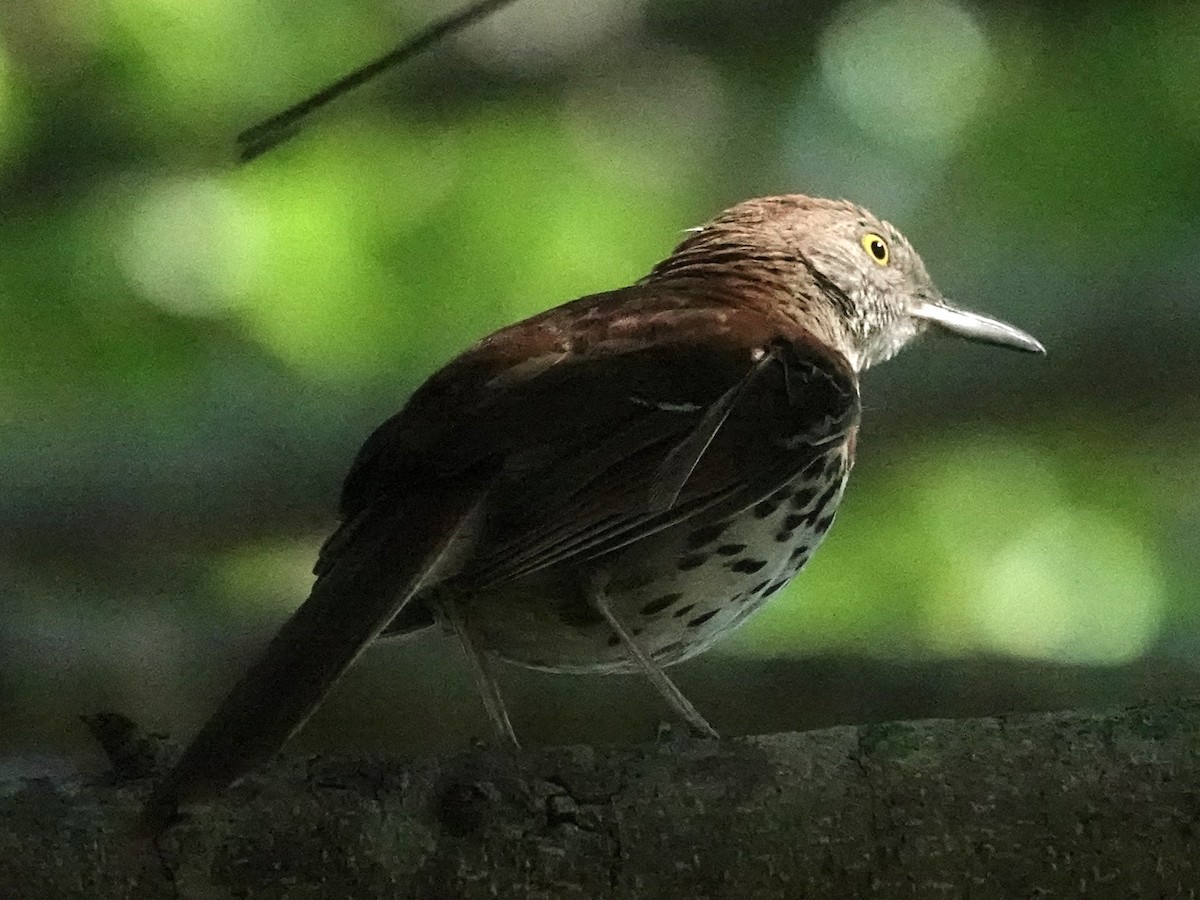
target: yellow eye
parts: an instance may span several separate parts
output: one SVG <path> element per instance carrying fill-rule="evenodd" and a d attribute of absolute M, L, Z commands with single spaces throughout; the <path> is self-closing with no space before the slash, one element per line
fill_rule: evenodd
<path fill-rule="evenodd" d="M 862 246 L 875 262 L 882 266 L 887 266 L 890 261 L 890 254 L 888 246 L 885 240 L 878 234 L 872 232 L 864 234 L 861 241 Z"/>

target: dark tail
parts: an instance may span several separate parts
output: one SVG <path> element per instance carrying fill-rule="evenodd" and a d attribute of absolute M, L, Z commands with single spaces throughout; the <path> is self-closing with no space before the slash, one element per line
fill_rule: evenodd
<path fill-rule="evenodd" d="M 250 770 L 268 761 L 309 717 L 333 683 L 431 577 L 478 504 L 479 492 L 454 498 L 438 496 L 435 510 L 429 502 L 405 504 L 414 514 L 377 515 L 356 524 L 354 537 L 318 578 L 308 599 L 282 627 L 260 658 L 240 680 L 148 800 L 142 814 L 141 831 L 148 836 L 157 835 L 176 821 L 179 805 L 215 795 Z"/>

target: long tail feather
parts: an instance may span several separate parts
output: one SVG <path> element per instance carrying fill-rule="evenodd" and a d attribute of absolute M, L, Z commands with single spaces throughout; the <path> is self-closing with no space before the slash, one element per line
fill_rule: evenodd
<path fill-rule="evenodd" d="M 440 516 L 430 514 L 428 505 L 419 516 L 378 515 L 377 521 L 361 523 L 352 547 L 347 547 L 317 581 L 308 599 L 282 627 L 259 659 L 237 684 L 146 803 L 141 822 L 143 833 L 154 836 L 174 823 L 179 805 L 212 796 L 255 767 L 269 760 L 307 719 L 336 680 L 431 577 L 479 505 L 481 493 L 465 491 L 455 498 L 437 497 Z"/>

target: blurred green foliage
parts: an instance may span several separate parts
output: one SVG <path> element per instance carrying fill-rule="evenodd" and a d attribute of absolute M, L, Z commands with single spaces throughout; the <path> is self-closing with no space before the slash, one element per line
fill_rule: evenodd
<path fill-rule="evenodd" d="M 0 564 L 5 574 L 0 671 L 9 744 L 20 747 L 61 740 L 54 718 L 84 702 L 193 722 L 216 688 L 191 673 L 216 668 L 237 634 L 256 635 L 297 603 L 308 585 L 307 564 L 330 521 L 338 481 L 358 443 L 427 375 L 473 338 L 571 297 L 631 282 L 669 251 L 683 230 L 745 196 L 792 191 L 850 197 L 892 220 L 909 235 L 948 294 L 1028 328 L 1051 348 L 1046 362 L 931 341 L 867 378 L 860 460 L 837 527 L 805 574 L 722 650 L 754 657 L 842 650 L 875 657 L 928 658 L 978 653 L 1111 666 L 1152 657 L 1191 662 L 1200 646 L 1200 462 L 1197 346 L 1200 340 L 1200 5 L 1164 2 L 1075 4 L 860 0 L 848 4 L 715 0 L 526 0 L 328 110 L 291 142 L 247 167 L 234 166 L 234 133 L 366 60 L 450 7 L 442 0 L 417 3 L 133 0 L 3 0 L 0 12 L 0 445 Z"/>

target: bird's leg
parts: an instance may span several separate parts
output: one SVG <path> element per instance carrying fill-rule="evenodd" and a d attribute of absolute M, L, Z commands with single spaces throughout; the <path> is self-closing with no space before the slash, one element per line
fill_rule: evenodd
<path fill-rule="evenodd" d="M 657 663 L 653 661 L 624 627 L 612 611 L 607 599 L 604 576 L 594 575 L 585 582 L 584 588 L 591 603 L 613 630 L 630 657 L 643 672 L 675 712 L 699 735 L 716 739 L 720 736 L 691 703 Z"/>
<path fill-rule="evenodd" d="M 475 645 L 461 607 L 455 598 L 444 595 L 438 597 L 435 602 L 456 636 L 467 660 L 475 684 L 492 725 L 501 742 L 516 750 L 521 748 L 510 720 L 499 688 L 489 668 L 487 660 Z"/>

